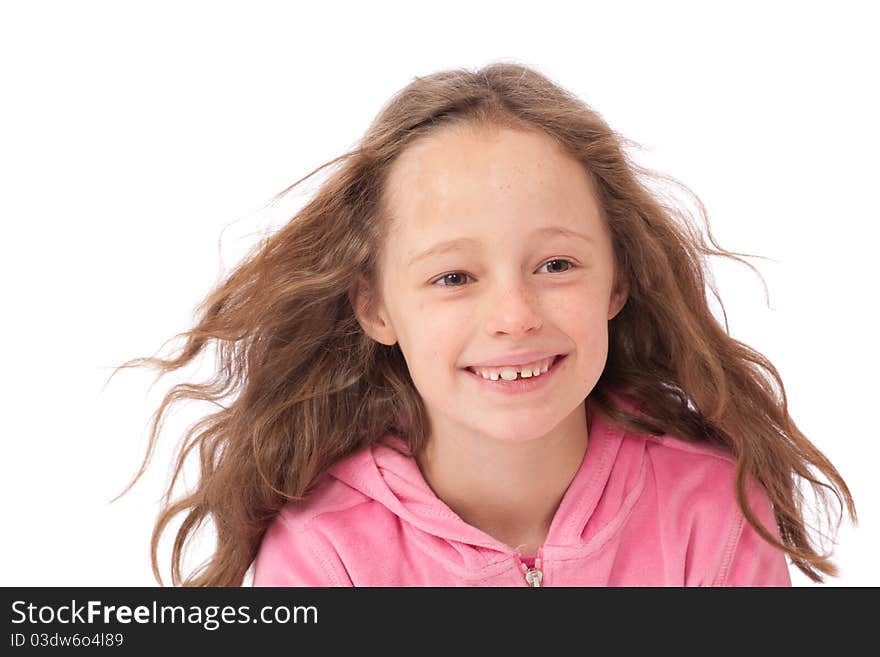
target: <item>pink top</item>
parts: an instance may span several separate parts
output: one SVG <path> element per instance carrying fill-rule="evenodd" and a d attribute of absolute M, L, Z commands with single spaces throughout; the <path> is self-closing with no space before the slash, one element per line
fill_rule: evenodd
<path fill-rule="evenodd" d="M 536 554 L 541 586 L 792 586 L 785 555 L 762 539 L 745 519 L 736 502 L 734 486 L 735 462 L 727 452 L 715 446 L 689 443 L 674 437 L 623 433 L 609 426 L 600 415 L 591 413 L 587 451 L 556 512 L 545 541 Z M 431 491 L 414 460 L 381 443 L 361 450 L 331 468 L 304 502 L 288 504 L 269 525 L 254 564 L 254 586 L 529 586 L 524 575 L 530 564 L 509 546 L 465 522 Z M 747 498 L 761 524 L 778 538 L 773 512 L 763 487 L 750 479 Z M 389 434 L 383 442 L 403 442 Z"/>

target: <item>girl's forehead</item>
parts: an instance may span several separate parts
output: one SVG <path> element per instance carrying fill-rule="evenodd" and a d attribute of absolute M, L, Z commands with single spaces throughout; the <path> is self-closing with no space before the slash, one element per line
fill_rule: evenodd
<path fill-rule="evenodd" d="M 580 162 L 566 154 L 548 136 L 504 129 L 497 134 L 447 132 L 420 140 L 403 152 L 392 168 L 386 199 L 394 217 L 414 230 L 439 222 L 470 223 L 496 214 L 513 218 L 547 216 L 556 219 L 596 212 L 597 204 L 588 173 Z"/>
<path fill-rule="evenodd" d="M 476 177 L 484 181 L 491 178 L 508 179 L 512 177 L 535 178 L 552 178 L 560 174 L 584 172 L 582 165 L 564 152 L 560 146 L 547 135 L 503 128 L 490 132 L 474 129 L 456 130 L 446 129 L 419 139 L 407 146 L 398 157 L 392 168 L 392 177 L 399 182 L 464 181 Z"/>

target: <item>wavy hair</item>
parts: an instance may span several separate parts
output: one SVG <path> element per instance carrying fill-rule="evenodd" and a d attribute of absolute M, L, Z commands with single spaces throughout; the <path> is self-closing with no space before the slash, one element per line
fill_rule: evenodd
<path fill-rule="evenodd" d="M 135 358 L 114 369 L 152 365 L 162 376 L 184 366 L 213 345 L 217 366 L 207 381 L 174 385 L 153 414 L 149 442 L 140 469 L 119 497 L 129 490 L 148 467 L 167 406 L 183 399 L 210 401 L 221 409 L 192 425 L 178 446 L 174 468 L 152 535 L 150 553 L 154 577 L 162 584 L 157 559 L 158 540 L 176 514 L 185 514 L 174 540 L 171 564 L 172 584 L 188 586 L 233 586 L 242 584 L 269 523 L 287 501 L 304 499 L 331 465 L 389 433 L 404 438 L 412 453 L 418 453 L 427 439 L 427 414 L 398 345 L 386 346 L 365 335 L 352 309 L 359 275 L 377 291 L 380 257 L 391 222 L 383 193 L 392 163 L 414 141 L 450 124 L 539 131 L 560 143 L 591 175 L 613 243 L 617 281 L 629 290 L 625 306 L 609 323 L 609 350 L 604 372 L 585 401 L 621 430 L 673 436 L 725 446 L 736 458 L 736 496 L 747 521 L 814 582 L 838 574 L 837 566 L 811 542 L 804 516 L 804 481 L 818 494 L 831 491 L 856 523 L 855 503 L 843 479 L 826 457 L 802 434 L 789 414 L 784 387 L 777 371 L 765 356 L 728 335 L 727 315 L 710 275 L 709 286 L 725 313 L 723 329 L 708 307 L 706 255 L 724 256 L 756 269 L 713 239 L 704 206 L 694 194 L 713 249 L 706 244 L 688 212 L 648 189 L 650 181 L 680 182 L 637 165 L 624 149 L 639 145 L 613 131 L 594 109 L 535 70 L 516 63 L 496 62 L 478 70 L 453 69 L 415 78 L 387 102 L 354 149 L 324 164 L 275 196 L 276 200 L 326 166 L 332 175 L 290 220 L 262 240 L 198 304 L 192 328 L 174 337 L 186 340 L 171 358 Z M 212 556 L 185 578 L 180 574 L 185 548 L 206 519 L 214 521 L 218 539 Z M 772 502 L 781 543 L 762 526 L 746 503 L 745 486 L 749 476 L 763 484 Z M 172 492 L 189 455 L 198 447 L 200 471 L 197 487 L 172 502 Z M 639 401 L 632 414 L 615 401 L 615 391 Z"/>

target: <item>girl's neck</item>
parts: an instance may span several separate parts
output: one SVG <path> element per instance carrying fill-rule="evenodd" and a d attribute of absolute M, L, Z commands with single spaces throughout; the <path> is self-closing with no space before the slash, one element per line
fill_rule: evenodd
<path fill-rule="evenodd" d="M 464 521 L 526 555 L 533 554 L 543 544 L 558 506 L 582 462 L 589 438 L 587 414 L 583 405 L 548 434 L 525 443 L 510 444 L 494 440 L 463 440 L 442 435 L 431 436 L 426 447 L 416 458 L 426 482 L 438 497 Z"/>

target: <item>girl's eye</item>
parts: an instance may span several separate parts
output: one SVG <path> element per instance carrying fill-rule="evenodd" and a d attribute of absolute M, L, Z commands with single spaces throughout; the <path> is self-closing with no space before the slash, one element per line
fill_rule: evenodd
<path fill-rule="evenodd" d="M 470 277 L 462 272 L 453 272 L 442 276 L 435 280 L 432 284 L 436 284 L 441 281 L 447 281 L 454 278 Z M 568 267 L 560 272 L 555 273 L 563 273 L 575 266 L 570 261 L 563 259 L 554 259 L 545 263 L 542 267 L 556 263 L 567 263 Z M 445 284 L 441 287 L 462 287 L 462 285 L 452 284 Z"/>
<path fill-rule="evenodd" d="M 439 281 L 446 281 L 457 277 L 460 278 L 469 276 L 460 272 L 454 272 L 449 274 L 442 276 L 434 282 L 435 284 Z M 443 287 L 460 287 L 460 285 L 456 285 L 454 284 L 450 285 L 444 284 Z"/>
<path fill-rule="evenodd" d="M 548 265 L 552 263 L 567 263 L 568 267 L 557 273 L 563 273 L 571 269 L 574 265 L 570 261 L 563 259 L 554 259 L 549 261 L 544 265 Z"/>

